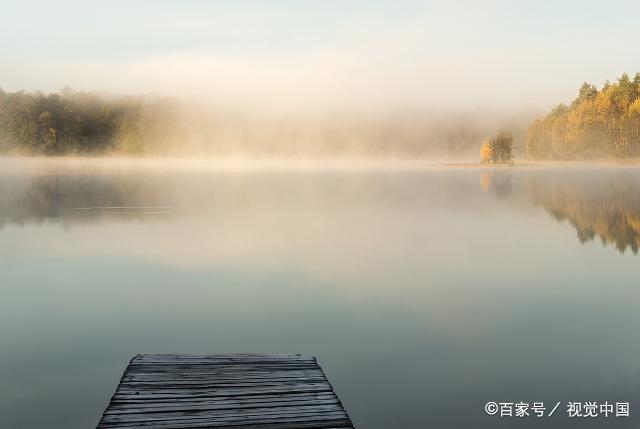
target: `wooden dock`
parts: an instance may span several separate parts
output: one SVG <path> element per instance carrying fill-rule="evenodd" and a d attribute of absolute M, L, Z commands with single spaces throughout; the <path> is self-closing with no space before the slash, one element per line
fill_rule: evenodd
<path fill-rule="evenodd" d="M 314 357 L 303 357 L 299 355 L 137 355 L 130 362 L 97 428 L 157 428 L 162 429 L 183 428 L 318 429 L 324 428 L 339 429 L 353 428 L 353 424 Z"/>

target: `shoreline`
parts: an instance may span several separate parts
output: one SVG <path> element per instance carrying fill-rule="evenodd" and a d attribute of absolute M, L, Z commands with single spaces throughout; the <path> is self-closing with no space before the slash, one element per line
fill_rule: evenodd
<path fill-rule="evenodd" d="M 608 160 L 578 161 L 537 161 L 521 160 L 506 164 L 486 164 L 464 160 L 390 158 L 386 159 L 376 158 L 341 157 L 330 158 L 272 157 L 150 157 L 89 156 L 0 156 L 0 175 L 15 170 L 24 170 L 36 172 L 40 169 L 56 169 L 80 171 L 121 170 L 139 169 L 143 170 L 210 171 L 232 172 L 253 171 L 275 172 L 300 171 L 388 171 L 440 169 L 477 169 L 481 170 L 521 168 L 606 168 L 640 167 L 640 159 L 628 161 Z"/>

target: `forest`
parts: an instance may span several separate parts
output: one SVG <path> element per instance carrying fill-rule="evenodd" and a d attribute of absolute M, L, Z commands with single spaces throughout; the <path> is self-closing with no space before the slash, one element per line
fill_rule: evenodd
<path fill-rule="evenodd" d="M 60 93 L 44 94 L 40 92 L 29 93 L 24 91 L 6 92 L 0 89 L 0 153 L 15 152 L 30 154 L 53 155 L 88 153 L 100 154 L 112 151 L 120 151 L 133 154 L 147 152 L 146 141 L 163 141 L 175 135 L 180 130 L 177 113 L 178 105 L 176 99 L 139 96 L 106 96 L 94 93 L 76 92 L 66 87 Z"/>
<path fill-rule="evenodd" d="M 577 96 L 570 105 L 560 104 L 554 107 L 544 118 L 536 120 L 528 131 L 526 146 L 527 155 L 533 159 L 572 160 L 605 158 L 628 159 L 640 157 L 640 72 L 632 79 L 625 73 L 614 83 L 606 82 L 600 90 L 588 82 L 582 85 Z"/>
<path fill-rule="evenodd" d="M 230 155 L 322 155 L 458 157 L 473 153 L 479 141 L 493 129 L 506 126 L 516 131 L 516 142 L 526 141 L 525 146 L 515 145 L 515 155 L 544 160 L 631 159 L 640 157 L 640 72 L 632 79 L 625 73 L 613 83 L 606 82 L 600 89 L 586 82 L 582 85 L 576 98 L 568 105 L 559 103 L 544 117 L 535 121 L 524 134 L 533 116 L 521 115 L 509 118 L 465 113 L 445 116 L 434 113 L 386 114 L 379 117 L 361 117 L 337 114 L 316 117 L 290 116 L 284 117 L 236 114 L 219 108 L 186 105 L 175 97 L 141 96 L 118 96 L 76 91 L 66 88 L 57 93 L 0 91 L 0 154 L 57 155 L 121 153 L 126 155 L 189 154 Z"/>
<path fill-rule="evenodd" d="M 298 156 L 328 157 L 339 156 L 374 157 L 476 157 L 478 143 L 495 129 L 506 128 L 517 130 L 516 140 L 524 141 L 526 128 L 535 116 L 533 112 L 490 112 L 473 110 L 450 112 L 431 110 L 392 110 L 374 113 L 335 109 L 327 111 L 270 111 L 266 109 L 230 106 L 215 100 L 205 101 L 147 95 L 123 96 L 77 91 L 67 88 L 57 93 L 0 91 L 0 154 L 53 155 L 106 155 L 110 154 L 164 156 L 279 156 L 283 157 Z"/>

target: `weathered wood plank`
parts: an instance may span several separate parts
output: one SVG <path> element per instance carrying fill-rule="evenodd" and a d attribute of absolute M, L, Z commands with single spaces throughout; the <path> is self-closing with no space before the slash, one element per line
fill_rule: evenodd
<path fill-rule="evenodd" d="M 125 407 L 111 407 L 105 412 L 105 416 L 115 414 L 138 414 L 160 412 L 169 412 L 188 411 L 192 412 L 199 411 L 228 410 L 241 409 L 245 410 L 249 409 L 260 408 L 298 407 L 309 405 L 317 405 L 321 406 L 328 405 L 339 405 L 339 400 L 331 398 L 323 399 L 300 401 L 278 401 L 254 402 L 239 404 L 220 404 L 215 401 L 209 404 L 203 404 L 193 403 L 178 405 L 171 404 L 165 405 L 154 404 L 150 406 L 140 406 L 134 407 L 129 404 Z"/>
<path fill-rule="evenodd" d="M 275 418 L 283 416 L 295 417 L 300 416 L 318 416 L 325 417 L 329 414 L 339 415 L 341 417 L 346 417 L 346 413 L 342 411 L 340 406 L 334 405 L 321 406 L 315 405 L 310 405 L 306 406 L 269 408 L 264 408 L 233 410 L 208 410 L 195 412 L 191 411 L 163 412 L 128 414 L 107 414 L 103 419 L 103 423 L 120 422 L 151 422 L 172 420 L 195 419 L 204 419 L 216 421 L 223 419 L 244 419 L 259 420 L 265 418 Z"/>
<path fill-rule="evenodd" d="M 184 399 L 178 399 L 169 401 L 177 404 L 201 404 L 210 402 L 221 403 L 245 403 L 262 402 L 266 401 L 271 402 L 275 402 L 281 400 L 287 401 L 300 400 L 318 400 L 337 397 L 333 392 L 324 392 L 320 393 L 302 393 L 282 395 L 275 395 L 271 394 L 241 397 L 234 396 L 210 398 Z M 130 403 L 135 404 L 158 404 L 165 405 L 168 401 L 165 400 L 149 401 L 140 401 L 139 399 L 127 400 L 114 400 L 111 401 L 111 406 L 116 407 Z"/>
<path fill-rule="evenodd" d="M 157 428 L 161 429 L 216 428 L 289 429 L 343 429 L 354 428 L 352 423 L 315 358 L 296 355 L 266 355 L 244 354 L 222 355 L 139 355 L 133 358 L 124 373 L 114 395 L 97 428 Z"/>

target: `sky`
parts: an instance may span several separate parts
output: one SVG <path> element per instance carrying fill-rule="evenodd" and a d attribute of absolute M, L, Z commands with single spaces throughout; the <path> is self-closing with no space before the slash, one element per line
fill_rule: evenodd
<path fill-rule="evenodd" d="M 197 97 L 221 104 L 247 103 L 259 106 L 378 107 L 447 109 L 488 107 L 506 109 L 534 107 L 543 108 L 572 99 L 583 80 L 600 85 L 607 79 L 613 80 L 622 73 L 640 71 L 640 45 L 637 41 L 637 21 L 640 17 L 640 2 L 543 1 L 331 1 L 197 1 L 193 0 L 113 1 L 94 2 L 69 0 L 39 2 L 26 0 L 0 4 L 0 87 L 9 90 L 30 90 L 56 91 L 67 85 L 75 89 L 133 94 L 144 93 Z"/>

